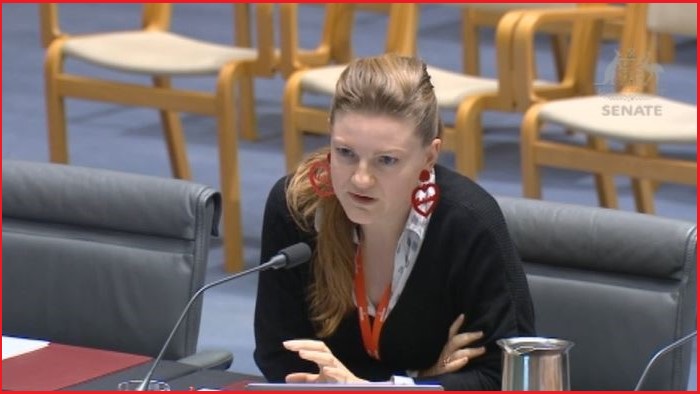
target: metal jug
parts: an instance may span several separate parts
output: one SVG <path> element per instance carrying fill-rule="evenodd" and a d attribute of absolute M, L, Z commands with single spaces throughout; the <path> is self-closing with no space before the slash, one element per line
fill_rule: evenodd
<path fill-rule="evenodd" d="M 553 390 L 557 391 L 570 390 L 568 350 L 575 344 L 570 341 L 559 339 L 536 337 L 517 337 L 497 340 L 497 343 L 503 350 L 502 391 L 544 391 Z"/>

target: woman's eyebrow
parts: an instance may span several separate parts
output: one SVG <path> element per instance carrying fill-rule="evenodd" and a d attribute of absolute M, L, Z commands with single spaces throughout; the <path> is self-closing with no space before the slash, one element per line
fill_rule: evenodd
<path fill-rule="evenodd" d="M 403 148 L 397 147 L 391 147 L 393 148 L 389 148 L 381 150 L 374 152 L 378 155 L 383 154 L 400 153 L 399 154 L 407 152 L 407 150 Z"/>

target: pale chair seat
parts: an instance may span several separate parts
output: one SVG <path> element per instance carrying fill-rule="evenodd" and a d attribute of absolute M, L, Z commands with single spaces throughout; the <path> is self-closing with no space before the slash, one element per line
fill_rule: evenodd
<path fill-rule="evenodd" d="M 494 79 L 476 77 L 429 66 L 428 71 L 431 77 L 431 82 L 435 88 L 438 104 L 442 109 L 456 109 L 465 98 L 477 95 L 498 93 L 498 81 Z M 348 65 L 337 65 L 306 70 L 301 77 L 301 85 L 306 92 L 330 96 L 334 94 L 336 84 L 342 72 Z M 534 82 L 536 87 L 555 86 L 556 84 L 552 82 L 538 80 Z"/>
<path fill-rule="evenodd" d="M 615 94 L 566 99 L 535 104 L 525 113 L 521 133 L 521 154 L 524 196 L 530 198 L 542 198 L 541 167 L 549 167 L 588 172 L 595 175 L 599 204 L 608 208 L 618 208 L 616 189 L 612 177 L 621 175 L 630 177 L 637 212 L 654 214 L 654 193 L 659 181 L 697 186 L 697 159 L 659 151 L 660 144 L 697 144 L 697 105 L 675 101 L 656 94 L 656 70 L 646 66 L 655 64 L 658 53 L 658 34 L 676 34 L 697 37 L 697 4 L 662 4 L 630 3 L 625 6 L 624 30 L 618 53 L 632 54 L 616 65 Z M 554 123 L 584 134 L 588 143 L 582 145 L 571 141 L 550 139 L 542 136 L 542 125 Z M 622 142 L 624 149 L 608 149 L 608 141 Z M 521 69 L 516 57 L 515 70 Z"/>
<path fill-rule="evenodd" d="M 428 67 L 428 72 L 431 76 L 431 81 L 434 86 L 439 106 L 450 108 L 454 108 L 458 107 L 463 98 L 474 94 L 489 93 L 496 93 L 498 89 L 498 84 L 497 80 L 468 76 L 464 74 L 452 72 L 431 67 Z M 301 84 L 304 90 L 311 93 L 321 94 L 331 96 L 334 94 L 336 84 L 342 72 L 348 65 L 338 65 L 306 70 L 301 78 Z"/>
<path fill-rule="evenodd" d="M 301 86 L 303 90 L 312 93 L 328 95 L 333 95 L 335 90 L 335 86 L 342 72 L 348 66 L 344 64 L 343 65 L 327 66 L 305 70 L 300 80 Z"/>
<path fill-rule="evenodd" d="M 257 139 L 257 120 L 254 95 L 254 77 L 272 78 L 277 72 L 279 56 L 274 53 L 274 4 L 256 4 L 251 14 L 251 3 L 236 3 L 232 4 L 235 40 L 229 45 L 171 32 L 172 3 L 142 3 L 142 27 L 129 30 L 67 34 L 61 30 L 58 3 L 43 3 L 39 5 L 42 41 L 46 50 L 44 69 L 46 106 L 50 161 L 57 163 L 69 163 L 66 99 L 76 99 L 154 109 L 159 113 L 173 175 L 182 179 L 191 179 L 192 175 L 187 155 L 186 140 L 179 114 L 183 112 L 215 117 L 219 154 L 219 182 L 222 198 L 223 245 L 225 266 L 228 271 L 240 271 L 244 266 L 238 161 L 238 135 L 250 141 Z M 144 81 L 133 81 L 86 73 L 80 67 L 64 67 L 67 60 L 75 60 L 108 70 L 144 77 Z M 194 89 L 174 84 L 174 78 L 206 76 L 216 80 L 214 89 Z M 255 28 L 255 44 L 251 38 L 253 21 Z"/>
<path fill-rule="evenodd" d="M 585 57 L 588 50 L 592 52 L 596 44 L 595 37 L 600 35 L 595 26 L 614 16 L 622 19 L 625 13 L 618 7 L 597 6 L 588 8 L 558 9 L 555 15 L 533 11 L 512 11 L 500 17 L 495 36 L 496 40 L 497 78 L 482 78 L 477 76 L 428 67 L 440 110 L 454 110 L 454 123 L 445 125 L 443 136 L 443 148 L 454 152 L 455 169 L 474 180 L 483 164 L 483 149 L 481 115 L 483 111 L 524 112 L 533 102 L 553 99 L 592 94 L 595 69 L 588 66 L 594 62 Z M 287 170 L 292 172 L 301 161 L 304 152 L 303 133 L 328 134 L 328 113 L 326 109 L 303 102 L 303 95 L 310 94 L 332 97 L 336 83 L 345 66 L 336 58 L 332 65 L 309 69 L 300 69 L 294 65 L 303 63 L 285 55 L 284 44 L 282 58 L 293 60 L 281 61 L 281 65 L 289 64 L 289 70 L 299 70 L 291 74 L 285 87 L 284 110 L 284 140 Z M 565 76 L 557 82 L 537 81 L 534 38 L 541 27 L 564 18 L 568 21 L 573 19 L 576 23 L 571 37 L 572 43 L 588 43 L 586 50 L 575 53 L 587 60 L 572 61 Z M 392 3 L 390 15 L 398 15 L 403 11 L 406 15 L 402 18 L 389 18 L 398 23 L 392 28 L 393 23 L 388 24 L 388 37 L 401 38 L 405 44 L 388 46 L 386 51 L 408 55 L 415 53 L 415 4 Z M 282 34 L 282 38 L 289 36 L 291 42 L 297 42 L 293 29 L 286 34 Z M 335 42 L 348 42 L 350 35 L 345 29 L 339 29 L 345 33 L 344 40 L 336 39 Z M 353 18 L 337 18 L 349 26 Z M 520 57 L 523 63 L 517 70 L 513 67 Z M 522 19 L 527 16 L 527 26 L 521 28 Z M 515 38 L 520 44 L 516 53 Z M 331 53 L 346 51 L 333 49 Z M 516 93 L 516 87 L 524 91 Z M 295 53 L 291 48 L 286 53 Z"/>
<path fill-rule="evenodd" d="M 151 75 L 173 76 L 178 75 L 216 75 L 222 66 L 231 61 L 253 61 L 259 56 L 256 49 L 220 45 L 180 36 L 169 32 L 159 31 L 130 31 L 98 34 L 72 38 L 64 44 L 64 54 L 101 66 L 121 71 Z"/>
<path fill-rule="evenodd" d="M 464 98 L 480 94 L 497 94 L 499 85 L 497 79 L 484 78 L 467 75 L 463 73 L 454 72 L 433 67 L 428 67 L 428 72 L 431 77 L 431 82 L 435 88 L 435 92 L 439 107 L 445 109 L 456 109 L 460 104 Z"/>
<path fill-rule="evenodd" d="M 600 137 L 619 140 L 630 143 L 695 143 L 697 139 L 697 107 L 692 105 L 656 96 L 641 94 L 617 94 L 575 98 L 548 102 L 542 106 L 539 115 L 541 120 L 560 124 L 570 128 Z"/>
<path fill-rule="evenodd" d="M 478 95 L 491 94 L 498 94 L 499 84 L 497 79 L 485 78 L 473 76 L 429 66 L 428 71 L 431 77 L 431 81 L 434 87 L 439 107 L 443 109 L 457 109 L 464 99 Z M 535 80 L 533 83 L 535 88 L 554 87 L 558 83 L 541 80 Z"/>
<path fill-rule="evenodd" d="M 519 49 L 520 55 L 529 59 L 517 70 L 513 69 L 515 50 L 514 33 L 520 31 L 521 18 L 528 16 L 530 12 L 514 11 L 501 16 L 496 32 L 497 78 L 486 78 L 428 66 L 440 110 L 455 111 L 454 123 L 445 125 L 443 136 L 443 148 L 455 152 L 455 168 L 463 174 L 475 180 L 479 169 L 483 167 L 483 151 L 481 117 L 483 111 L 521 112 L 527 109 L 537 95 L 537 103 L 544 100 L 592 94 L 594 67 L 586 67 L 593 62 L 590 58 L 573 62 L 565 77 L 556 82 L 537 81 L 534 58 L 534 45 Z M 294 64 L 304 62 L 283 59 L 290 57 L 283 54 L 281 64 L 291 64 L 289 68 L 298 70 L 289 77 L 285 89 L 284 109 L 286 169 L 292 172 L 303 158 L 303 133 L 328 134 L 328 114 L 325 109 L 303 103 L 303 95 L 308 94 L 332 97 L 338 80 L 345 66 L 339 62 L 326 66 L 308 69 L 295 68 Z M 624 14 L 619 7 L 600 7 L 594 8 L 585 8 L 559 11 L 558 16 L 577 23 L 576 34 L 572 34 L 572 42 L 580 41 L 586 29 L 596 21 L 611 18 L 614 14 L 621 19 Z M 534 42 L 535 32 L 547 23 L 548 16 L 538 14 L 528 20 L 528 29 L 519 40 L 529 43 Z M 386 52 L 409 54 L 415 53 L 415 43 L 411 42 L 396 50 Z M 406 8 L 407 20 L 413 20 L 411 16 L 415 4 Z M 406 21 L 398 25 L 413 35 L 414 28 L 406 29 Z M 406 34 L 391 34 L 392 37 L 400 37 L 407 41 Z M 584 51 L 577 51 L 576 55 L 584 55 Z M 517 93 L 516 88 L 528 91 Z M 293 36 L 293 30 L 288 34 Z"/>

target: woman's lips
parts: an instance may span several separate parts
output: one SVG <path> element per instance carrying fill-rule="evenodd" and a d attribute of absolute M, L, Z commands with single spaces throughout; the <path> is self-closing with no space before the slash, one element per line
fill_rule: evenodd
<path fill-rule="evenodd" d="M 349 194 L 353 200 L 361 204 L 368 204 L 372 203 L 377 200 L 374 198 L 350 192 Z"/>

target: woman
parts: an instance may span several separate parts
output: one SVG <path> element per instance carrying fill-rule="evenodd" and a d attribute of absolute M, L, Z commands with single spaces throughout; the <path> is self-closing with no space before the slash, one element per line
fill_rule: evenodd
<path fill-rule="evenodd" d="M 256 363 L 269 381 L 306 382 L 355 382 L 396 380 L 398 376 L 412 377 L 418 382 L 437 382 L 447 389 L 460 390 L 500 389 L 501 353 L 495 341 L 501 338 L 534 334 L 533 311 L 525 276 L 496 201 L 473 181 L 437 164 L 441 143 L 441 125 L 435 96 L 425 64 L 414 58 L 387 55 L 356 60 L 345 69 L 337 84 L 330 115 L 331 148 L 313 155 L 293 174 L 278 181 L 269 194 L 264 217 L 261 260 L 265 261 L 280 249 L 301 241 L 309 243 L 314 251 L 311 263 L 290 270 L 268 271 L 260 275 L 255 315 Z"/>

